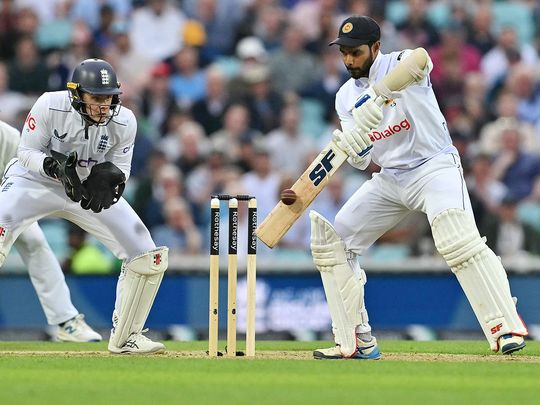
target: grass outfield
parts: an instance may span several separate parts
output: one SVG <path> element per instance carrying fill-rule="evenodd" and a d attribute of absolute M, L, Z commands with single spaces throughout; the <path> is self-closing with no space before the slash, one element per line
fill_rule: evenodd
<path fill-rule="evenodd" d="M 439 341 L 434 342 L 380 341 L 383 359 L 379 361 L 346 360 L 332 361 L 313 360 L 310 353 L 314 348 L 323 347 L 329 342 L 257 342 L 257 358 L 210 359 L 205 356 L 206 342 L 167 342 L 168 353 L 154 356 L 128 356 L 108 355 L 105 343 L 76 344 L 43 342 L 0 342 L 0 404 L 268 404 L 324 404 L 329 405 L 349 403 L 376 404 L 521 404 L 540 403 L 540 342 L 528 342 L 526 350 L 512 356 L 492 355 L 485 342 Z"/>

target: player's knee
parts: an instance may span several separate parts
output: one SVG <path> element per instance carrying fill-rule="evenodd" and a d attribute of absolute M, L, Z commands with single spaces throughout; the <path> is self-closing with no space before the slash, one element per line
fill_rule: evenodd
<path fill-rule="evenodd" d="M 141 254 L 130 260 L 125 263 L 126 268 L 135 273 L 146 275 L 153 275 L 162 273 L 168 268 L 168 248 L 163 246 L 162 246 Z"/>
<path fill-rule="evenodd" d="M 336 215 L 333 226 L 338 236 L 343 240 L 348 240 L 350 235 L 351 235 L 352 231 L 350 227 L 350 216 L 347 218 L 340 210 Z"/>
<path fill-rule="evenodd" d="M 43 235 L 25 232 L 23 232 L 19 237 L 16 242 L 16 246 L 18 249 L 22 248 L 30 255 L 42 249 L 47 249 L 48 245 Z"/>
<path fill-rule="evenodd" d="M 480 235 L 477 228 L 472 214 L 460 209 L 448 209 L 439 214 L 434 220 L 432 224 L 432 229 L 435 245 L 438 251 L 444 258 L 448 264 L 453 270 L 465 263 L 487 248 L 485 241 Z"/>

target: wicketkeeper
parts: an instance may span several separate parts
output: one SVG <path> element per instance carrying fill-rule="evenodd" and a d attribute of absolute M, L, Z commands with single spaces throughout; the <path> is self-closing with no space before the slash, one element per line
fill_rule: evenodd
<path fill-rule="evenodd" d="M 73 222 L 96 237 L 119 258 L 124 260 L 117 286 L 117 295 L 113 317 L 113 327 L 108 347 L 111 353 L 151 353 L 163 351 L 165 346 L 142 335 L 144 326 L 168 263 L 168 248 L 156 247 L 145 225 L 122 196 L 125 184 L 129 176 L 137 123 L 132 111 L 120 105 L 120 85 L 111 64 L 99 59 L 89 59 L 80 63 L 74 70 L 71 81 L 67 85 L 68 91 L 46 92 L 37 101 L 26 118 L 18 151 L 18 158 L 10 163 L 5 175 L 7 179 L 0 193 L 0 226 L 4 231 L 0 237 L 0 267 L 17 237 L 29 226 L 45 216 L 58 216 Z"/>

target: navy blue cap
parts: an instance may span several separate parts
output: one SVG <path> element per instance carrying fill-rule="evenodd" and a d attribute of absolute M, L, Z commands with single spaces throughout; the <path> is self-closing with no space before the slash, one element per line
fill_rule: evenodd
<path fill-rule="evenodd" d="M 335 44 L 350 47 L 356 47 L 361 45 L 373 43 L 379 40 L 381 35 L 379 26 L 375 20 L 367 16 L 351 16 L 343 21 L 339 29 L 338 38 L 331 42 L 329 45 L 333 45 Z"/>

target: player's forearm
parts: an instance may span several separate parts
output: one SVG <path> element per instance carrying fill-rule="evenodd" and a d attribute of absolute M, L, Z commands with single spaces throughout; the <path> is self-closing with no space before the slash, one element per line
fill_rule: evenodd
<path fill-rule="evenodd" d="M 20 145 L 18 151 L 18 157 L 20 164 L 29 170 L 35 172 L 39 173 L 44 174 L 43 169 L 43 164 L 44 160 L 47 156 L 46 154 L 38 150 L 24 147 L 25 146 Z"/>
<path fill-rule="evenodd" d="M 419 82 L 425 78 L 429 72 L 431 64 L 429 56 L 426 50 L 420 47 L 415 49 L 413 52 L 406 57 L 389 73 L 381 80 L 374 85 L 373 88 L 376 94 L 385 98 L 388 99 L 392 98 L 392 92 L 402 90 L 413 83 Z"/>

